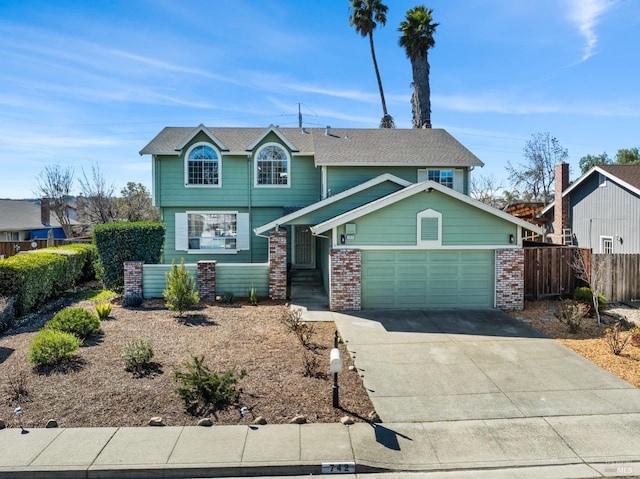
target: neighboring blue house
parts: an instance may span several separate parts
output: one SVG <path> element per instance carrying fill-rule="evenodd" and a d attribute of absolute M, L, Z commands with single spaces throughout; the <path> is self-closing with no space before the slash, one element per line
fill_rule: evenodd
<path fill-rule="evenodd" d="M 223 283 L 233 269 L 235 275 L 244 278 L 244 287 L 263 282 L 253 271 L 268 271 L 268 292 L 272 298 L 283 298 L 289 270 L 319 269 L 333 309 L 455 307 L 497 307 L 512 309 L 522 307 L 523 256 L 522 249 L 523 229 L 542 233 L 542 229 L 469 197 L 470 172 L 484 163 L 443 129 L 350 129 L 314 128 L 211 128 L 201 125 L 194 128 L 166 127 L 140 153 L 152 156 L 153 198 L 167 229 L 163 260 L 166 264 L 184 257 L 186 263 L 201 263 L 217 269 L 216 282 Z"/>
<path fill-rule="evenodd" d="M 539 216 L 546 220 L 547 236 L 556 244 L 570 244 L 592 249 L 594 253 L 640 253 L 640 165 L 605 165 L 593 167 L 569 186 L 568 179 L 568 164 L 561 164 L 556 167 L 556 176 L 557 186 L 555 200 L 540 212 Z"/>
<path fill-rule="evenodd" d="M 22 200 L 0 199 L 0 241 L 29 241 L 35 239 L 47 239 L 51 233 L 54 239 L 64 239 L 65 235 L 63 230 L 57 219 L 51 218 L 50 211 L 46 203 L 43 205 L 39 205 L 32 201 Z"/>

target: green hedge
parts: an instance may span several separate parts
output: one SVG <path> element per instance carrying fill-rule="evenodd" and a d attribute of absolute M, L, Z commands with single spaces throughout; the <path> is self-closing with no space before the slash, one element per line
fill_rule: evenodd
<path fill-rule="evenodd" d="M 0 290 L 6 296 L 14 298 L 16 315 L 21 316 L 35 309 L 51 297 L 60 295 L 83 279 L 91 279 L 93 275 L 93 262 L 96 254 L 94 245 L 84 245 L 78 244 L 27 252 L 13 256 L 0 262 Z"/>
<path fill-rule="evenodd" d="M 128 261 L 141 261 L 147 264 L 156 264 L 160 262 L 166 229 L 164 224 L 156 222 L 122 222 L 118 223 L 110 223 L 96 226 L 93 231 L 93 239 L 98 251 L 102 278 L 105 288 L 122 293 L 124 286 L 124 273 L 123 264 Z"/>

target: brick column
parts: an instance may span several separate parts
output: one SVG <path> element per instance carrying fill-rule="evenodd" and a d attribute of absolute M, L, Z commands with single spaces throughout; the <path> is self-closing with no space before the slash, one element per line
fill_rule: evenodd
<path fill-rule="evenodd" d="M 350 310 L 356 311 L 361 309 L 361 250 L 355 249 L 332 249 L 330 252 L 330 290 L 329 294 L 331 311 Z"/>
<path fill-rule="evenodd" d="M 271 232 L 269 236 L 269 297 L 274 300 L 281 300 L 286 299 L 287 285 L 287 233 L 283 230 Z"/>
<path fill-rule="evenodd" d="M 496 308 L 503 310 L 520 310 L 524 309 L 524 250 L 519 248 L 517 249 L 502 249 L 496 250 Z"/>
<path fill-rule="evenodd" d="M 213 260 L 197 261 L 197 285 L 200 299 L 206 302 L 214 302 L 216 297 L 216 265 L 217 261 Z"/>
<path fill-rule="evenodd" d="M 124 262 L 124 294 L 129 295 L 134 294 L 142 296 L 143 292 L 143 279 L 142 275 L 143 271 L 143 262 L 137 261 L 131 261 L 127 262 Z"/>

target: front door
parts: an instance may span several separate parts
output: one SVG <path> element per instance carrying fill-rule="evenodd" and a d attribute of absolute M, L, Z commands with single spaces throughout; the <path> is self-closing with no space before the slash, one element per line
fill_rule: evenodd
<path fill-rule="evenodd" d="M 308 225 L 293 225 L 294 243 L 294 266 L 299 269 L 311 269 L 315 268 L 315 239 Z"/>

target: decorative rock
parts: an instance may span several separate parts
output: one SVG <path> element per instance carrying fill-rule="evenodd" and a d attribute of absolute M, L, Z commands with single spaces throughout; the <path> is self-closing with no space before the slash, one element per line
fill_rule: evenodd
<path fill-rule="evenodd" d="M 209 418 L 203 418 L 199 420 L 197 424 L 199 426 L 205 427 L 209 427 L 213 426 L 213 421 Z"/>
<path fill-rule="evenodd" d="M 56 428 L 58 427 L 58 423 L 56 420 L 52 419 L 46 423 L 45 428 Z"/>
<path fill-rule="evenodd" d="M 164 426 L 163 418 L 161 417 L 153 417 L 149 420 L 148 425 L 151 426 Z"/>
<path fill-rule="evenodd" d="M 343 425 L 350 425 L 354 424 L 354 420 L 352 417 L 348 416 L 345 416 L 341 418 L 340 421 Z"/>
<path fill-rule="evenodd" d="M 6 426 L 6 424 L 4 420 L 0 419 L 0 430 L 5 428 Z"/>
<path fill-rule="evenodd" d="M 267 423 L 266 419 L 262 416 L 257 416 L 252 422 L 252 424 L 257 425 L 266 425 Z"/>
<path fill-rule="evenodd" d="M 376 411 L 371 411 L 373 412 L 369 413 L 368 417 L 371 422 L 378 423 L 382 421 Z"/>
<path fill-rule="evenodd" d="M 355 371 L 356 369 L 354 365 L 350 365 L 348 368 L 349 371 Z"/>
<path fill-rule="evenodd" d="M 305 416 L 301 415 L 298 415 L 291 419 L 289 423 L 292 424 L 305 424 L 307 421 Z"/>

